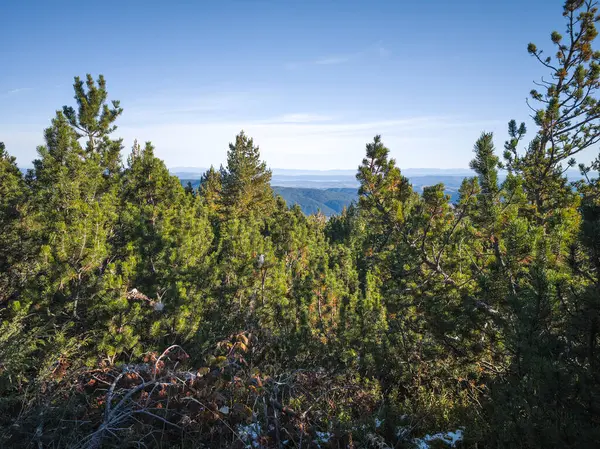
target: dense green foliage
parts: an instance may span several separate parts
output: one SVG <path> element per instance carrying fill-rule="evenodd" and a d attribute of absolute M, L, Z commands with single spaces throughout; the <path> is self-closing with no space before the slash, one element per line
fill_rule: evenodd
<path fill-rule="evenodd" d="M 104 77 L 74 80 L 76 107 L 63 107 L 50 123 L 33 169 L 23 176 L 2 143 L 0 153 L 0 447 L 306 447 L 402 447 L 589 448 L 600 446 L 600 180 L 600 156 L 589 166 L 581 165 L 582 180 L 572 183 L 564 175 L 578 153 L 600 141 L 600 53 L 592 49 L 599 17 L 594 0 L 569 1 L 564 6 L 568 37 L 551 34 L 557 55 L 547 58 L 531 43 L 528 50 L 551 74 L 542 91 L 531 91 L 536 130 L 525 146 L 526 127 L 511 120 L 503 158 L 494 147 L 494 136 L 484 132 L 475 144 L 471 167 L 478 176 L 465 179 L 452 202 L 441 183 L 416 191 L 392 158 L 379 135 L 369 144 L 357 174 L 359 201 L 328 220 L 321 214 L 305 215 L 298 206 L 291 207 L 270 188 L 271 174 L 252 139 L 241 132 L 229 147 L 226 167 L 207 170 L 198 186 L 183 186 L 155 155 L 152 144 L 134 145 L 124 165 L 121 159 L 122 141 L 113 137 L 122 109 L 117 101 L 109 102 Z"/>

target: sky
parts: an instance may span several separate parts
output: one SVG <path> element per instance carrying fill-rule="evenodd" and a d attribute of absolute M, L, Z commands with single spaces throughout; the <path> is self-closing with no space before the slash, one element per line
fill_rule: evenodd
<path fill-rule="evenodd" d="M 401 168 L 466 168 L 472 157 L 473 144 L 482 131 L 494 131 L 496 146 L 502 148 L 509 119 L 528 120 L 529 112 L 525 100 L 535 81 L 549 74 L 525 51 L 529 41 L 550 50 L 550 31 L 564 29 L 561 0 L 432 0 L 422 1 L 292 0 L 144 1 L 128 0 L 95 2 L 4 0 L 0 4 L 0 139 L 23 167 L 30 166 L 53 114 L 64 105 L 73 105 L 72 77 L 104 74 L 110 99 L 119 99 L 124 109 L 114 136 L 124 138 L 125 155 L 134 141 L 151 141 L 168 167 L 205 167 L 225 163 L 228 144 L 241 129 L 254 138 L 270 168 L 323 169 L 355 169 L 364 157 L 365 145 L 379 133 Z"/>

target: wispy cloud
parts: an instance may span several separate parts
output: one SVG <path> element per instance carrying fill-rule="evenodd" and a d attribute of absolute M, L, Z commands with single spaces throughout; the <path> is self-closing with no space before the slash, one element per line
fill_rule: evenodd
<path fill-rule="evenodd" d="M 184 122 L 175 117 L 165 117 L 160 121 L 153 120 L 121 123 L 114 137 L 123 137 L 127 152 L 135 138 L 139 141 L 151 141 L 155 144 L 157 155 L 165 160 L 168 166 L 218 166 L 225 161 L 228 144 L 242 128 L 260 146 L 262 158 L 272 167 L 326 169 L 357 167 L 364 156 L 365 143 L 372 141 L 373 135 L 380 134 L 401 167 L 467 167 L 472 155 L 472 145 L 482 130 L 494 131 L 501 135 L 505 127 L 504 121 L 478 120 L 471 117 L 443 116 L 427 116 L 395 117 L 356 121 L 344 119 L 341 112 L 336 118 L 315 113 L 293 113 L 280 115 L 271 119 L 231 120 L 222 117 L 213 121 L 206 118 L 197 117 L 189 122 Z M 43 141 L 42 125 L 0 125 L 0 134 L 12 153 L 18 156 L 20 164 L 27 165 L 35 156 L 35 147 Z"/>
<path fill-rule="evenodd" d="M 185 123 L 209 120 L 223 120 L 233 116 L 242 115 L 247 115 L 255 108 L 261 105 L 272 93 L 262 90 L 252 91 L 234 90 L 222 90 L 214 89 L 213 91 L 207 90 L 183 93 L 175 91 L 164 92 L 151 96 L 137 99 L 128 105 L 123 121 L 128 124 L 143 123 L 163 123 L 168 122 Z"/>
<path fill-rule="evenodd" d="M 25 92 L 30 91 L 33 89 L 29 87 L 20 87 L 22 88 L 17 88 L 9 90 L 6 92 L 5 92 L 4 96 L 12 96 Z"/>
<path fill-rule="evenodd" d="M 374 47 L 379 56 L 383 58 L 389 56 L 391 52 L 383 45 L 383 41 L 379 41 Z"/>
<path fill-rule="evenodd" d="M 285 123 L 306 123 L 323 122 L 332 121 L 334 118 L 330 116 L 316 114 L 298 113 L 292 114 L 286 114 L 276 120 Z"/>
<path fill-rule="evenodd" d="M 359 164 L 364 156 L 364 146 L 377 134 L 382 134 L 385 142 L 403 167 L 441 166 L 468 166 L 473 141 L 478 137 L 482 129 L 503 130 L 504 124 L 496 125 L 494 121 L 466 120 L 459 117 L 441 116 L 420 116 L 358 121 L 340 120 L 323 115 L 304 113 L 282 115 L 269 120 L 264 119 L 185 123 L 175 122 L 136 127 L 122 126 L 119 133 L 128 145 L 136 138 L 140 140 L 151 140 L 156 145 L 158 157 L 164 157 L 169 166 L 217 166 L 225 160 L 227 145 L 240 130 L 244 130 L 261 147 L 261 154 L 271 167 L 328 169 L 335 168 L 351 168 Z"/>
<path fill-rule="evenodd" d="M 336 56 L 332 56 L 319 59 L 315 60 L 313 64 L 320 65 L 331 65 L 342 64 L 347 62 L 353 59 L 359 55 L 360 54 L 356 54 L 354 55 Z"/>
<path fill-rule="evenodd" d="M 286 63 L 285 67 L 289 70 L 297 69 L 304 66 L 327 66 L 338 65 L 346 63 L 361 56 L 362 52 L 360 53 L 349 54 L 343 55 L 334 55 L 323 57 L 316 59 L 308 61 L 299 61 Z"/>
<path fill-rule="evenodd" d="M 303 66 L 320 65 L 340 65 L 362 57 L 375 55 L 381 58 L 386 57 L 390 54 L 389 50 L 384 47 L 382 41 L 380 41 L 375 44 L 363 50 L 352 53 L 343 53 L 335 55 L 330 55 L 307 61 L 300 61 L 290 62 L 286 64 L 286 69 L 296 69 Z"/>

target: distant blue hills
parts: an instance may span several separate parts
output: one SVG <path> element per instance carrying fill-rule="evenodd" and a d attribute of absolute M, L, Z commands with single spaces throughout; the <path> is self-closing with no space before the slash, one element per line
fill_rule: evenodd
<path fill-rule="evenodd" d="M 359 183 L 356 179 L 356 170 L 323 170 L 273 169 L 272 184 L 275 193 L 282 196 L 289 205 L 298 204 L 305 214 L 313 214 L 319 211 L 327 216 L 338 214 L 346 207 L 357 200 Z M 406 169 L 401 172 L 409 178 L 416 191 L 421 192 L 425 186 L 434 185 L 441 182 L 445 185 L 446 192 L 454 201 L 458 196 L 458 190 L 464 178 L 475 174 L 469 169 Z M 207 170 L 203 168 L 175 167 L 170 169 L 171 173 L 178 176 L 184 185 L 191 181 L 193 187 L 197 187 L 201 176 Z"/>
<path fill-rule="evenodd" d="M 289 205 L 298 204 L 305 214 L 313 214 L 319 211 L 327 216 L 338 214 L 358 198 L 358 190 L 359 184 L 356 177 L 357 170 L 322 170 L 282 169 L 272 169 L 273 174 L 271 183 L 276 194 L 281 195 Z M 408 178 L 417 192 L 422 192 L 424 187 L 440 183 L 444 184 L 446 192 L 454 202 L 458 199 L 458 191 L 465 177 L 475 176 L 474 172 L 469 169 L 447 169 L 414 168 L 410 169 L 402 169 L 402 174 Z M 198 187 L 200 178 L 206 170 L 205 168 L 175 167 L 170 169 L 171 173 L 179 177 L 185 186 L 190 181 L 194 187 Z M 579 171 L 575 169 L 571 169 L 566 172 L 570 180 L 582 179 Z M 505 179 L 505 174 L 501 172 L 499 176 L 500 180 Z"/>

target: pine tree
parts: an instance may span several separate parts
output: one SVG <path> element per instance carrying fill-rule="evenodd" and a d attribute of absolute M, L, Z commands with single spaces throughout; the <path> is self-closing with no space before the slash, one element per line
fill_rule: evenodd
<path fill-rule="evenodd" d="M 215 219 L 219 218 L 222 212 L 221 208 L 222 200 L 222 188 L 223 168 L 219 171 L 215 170 L 212 165 L 208 171 L 202 175 L 198 189 L 198 193 L 202 200 L 202 201 L 206 206 L 211 216 Z"/>
<path fill-rule="evenodd" d="M 113 292 L 112 299 L 101 304 L 111 331 L 103 336 L 101 347 L 112 357 L 116 357 L 123 351 L 140 351 L 145 347 L 162 341 L 165 334 L 173 336 L 169 343 L 191 338 L 196 331 L 201 317 L 207 282 L 210 278 L 206 269 L 210 261 L 207 257 L 212 243 L 212 233 L 202 208 L 195 197 L 186 194 L 178 179 L 170 174 L 164 163 L 154 155 L 154 149 L 149 142 L 142 149 L 136 142 L 128 159 L 128 166 L 122 175 L 120 191 L 119 224 L 115 239 L 114 261 L 108 265 L 105 286 Z"/>
<path fill-rule="evenodd" d="M 597 8 L 595 1 L 566 1 L 564 10 L 567 26 L 567 39 L 554 31 L 550 37 L 557 50 L 555 57 L 544 58 L 535 45 L 530 44 L 527 51 L 551 71 L 552 81 L 542 81 L 543 91 L 533 90 L 530 97 L 541 105 L 533 110 L 537 132 L 522 156 L 517 149 L 525 133 L 524 124 L 519 129 L 513 120 L 509 125 L 509 138 L 504 156 L 510 174 L 502 186 L 503 194 L 500 210 L 504 212 L 495 226 L 493 256 L 484 287 L 490 301 L 495 301 L 502 318 L 500 329 L 503 347 L 508 349 L 504 363 L 507 381 L 492 384 L 491 416 L 494 421 L 491 444 L 525 444 L 532 447 L 573 447 L 574 442 L 585 445 L 597 439 L 590 422 L 595 411 L 585 405 L 595 388 L 586 368 L 580 369 L 577 354 L 594 345 L 594 308 L 585 308 L 589 280 L 573 271 L 573 267 L 589 266 L 578 238 L 581 218 L 585 219 L 585 207 L 579 209 L 580 199 L 564 174 L 566 168 L 576 165 L 573 157 L 600 139 L 598 101 L 593 97 L 598 88 L 600 54 L 591 48 L 596 35 Z M 579 389 L 573 379 L 585 379 L 590 388 Z M 517 409 L 528 410 L 517 419 L 511 418 Z M 581 320 L 580 312 L 586 309 L 591 320 Z M 481 215 L 495 212 L 488 207 L 481 210 Z"/>
<path fill-rule="evenodd" d="M 0 141 L 0 366 L 0 394 L 4 397 L 13 393 L 12 388 L 23 380 L 27 371 L 37 364 L 30 354 L 36 349 L 37 343 L 27 334 L 25 326 L 28 316 L 27 299 L 23 297 L 24 286 L 35 276 L 35 249 L 32 243 L 32 225 L 27 207 L 29 193 L 21 172 L 16 164 L 16 159 L 8 154 L 4 144 Z"/>
<path fill-rule="evenodd" d="M 369 231 L 364 250 L 367 265 L 371 264 L 378 258 L 385 258 L 399 234 L 403 232 L 405 225 L 417 198 L 407 178 L 403 176 L 397 167 L 394 159 L 389 159 L 389 149 L 384 146 L 380 136 L 376 136 L 373 142 L 366 145 L 366 156 L 358 170 L 357 178 L 360 182 L 359 195 L 359 206 L 365 221 L 365 226 Z"/>
<path fill-rule="evenodd" d="M 121 168 L 120 153 L 122 146 L 122 140 L 111 140 L 109 135 L 118 128 L 113 124 L 123 111 L 118 100 L 112 100 L 109 106 L 107 99 L 106 82 L 102 74 L 95 83 L 92 77 L 89 73 L 86 77 L 85 88 L 83 80 L 76 76 L 74 86 L 77 110 L 70 106 L 63 106 L 63 113 L 78 138 L 87 138 L 86 149 L 87 153 L 97 153 L 100 157 L 100 163 L 105 169 L 105 176 L 117 176 Z"/>
<path fill-rule="evenodd" d="M 598 8 L 595 0 L 568 1 L 564 5 L 564 15 L 566 19 L 566 39 L 557 31 L 552 31 L 551 38 L 557 53 L 546 58 L 533 42 L 528 45 L 528 52 L 539 61 L 541 65 L 550 71 L 551 81 L 543 80 L 537 84 L 541 90 L 533 89 L 530 94 L 532 100 L 540 106 L 531 106 L 533 119 L 538 128 L 537 134 L 528 147 L 524 155 L 518 154 L 514 132 L 510 132 L 512 139 L 508 143 L 505 155 L 508 169 L 523 174 L 529 195 L 542 219 L 555 208 L 572 202 L 569 189 L 564 180 L 562 163 L 567 162 L 567 168 L 576 165 L 575 156 L 600 140 L 600 104 L 595 96 L 600 86 L 600 52 L 593 50 L 592 45 L 597 35 Z M 514 122 L 510 125 L 516 130 Z"/>
<path fill-rule="evenodd" d="M 273 193 L 270 185 L 271 171 L 267 169 L 266 163 L 260 160 L 259 148 L 255 146 L 253 140 L 245 135 L 243 131 L 236 138 L 235 143 L 230 144 L 227 156 L 227 166 L 222 175 L 222 201 L 228 217 L 247 217 L 251 214 L 262 216 L 267 215 L 273 207 Z"/>
<path fill-rule="evenodd" d="M 7 153 L 4 143 L 0 142 L 0 229 L 3 229 L 0 233 L 0 305 L 15 298 L 27 277 L 27 268 L 25 264 L 28 258 L 27 235 L 27 230 L 24 225 L 26 211 L 24 210 L 27 192 L 22 174 L 16 164 L 16 159 Z"/>
<path fill-rule="evenodd" d="M 89 343 L 88 337 L 101 330 L 98 321 L 97 306 L 103 302 L 105 293 L 102 278 L 111 256 L 111 243 L 117 217 L 117 193 L 120 159 L 121 140 L 111 140 L 109 135 L 115 128 L 113 123 L 120 114 L 117 102 L 111 110 L 105 103 L 106 95 L 104 79 L 100 76 L 97 87 L 88 75 L 87 92 L 77 77 L 74 84 L 79 111 L 66 107 L 56 113 L 51 125 L 45 132 L 46 145 L 38 147 L 39 159 L 34 161 L 34 168 L 27 179 L 31 190 L 30 209 L 35 231 L 34 238 L 38 247 L 36 275 L 25 288 L 28 305 L 44 314 L 32 315 L 30 326 L 36 327 L 38 321 L 53 330 L 46 348 L 46 360 L 41 364 L 40 373 L 56 361 L 57 353 L 69 358 L 76 353 L 80 362 L 84 354 L 81 346 Z M 79 141 L 83 136 L 87 139 L 85 149 Z"/>

